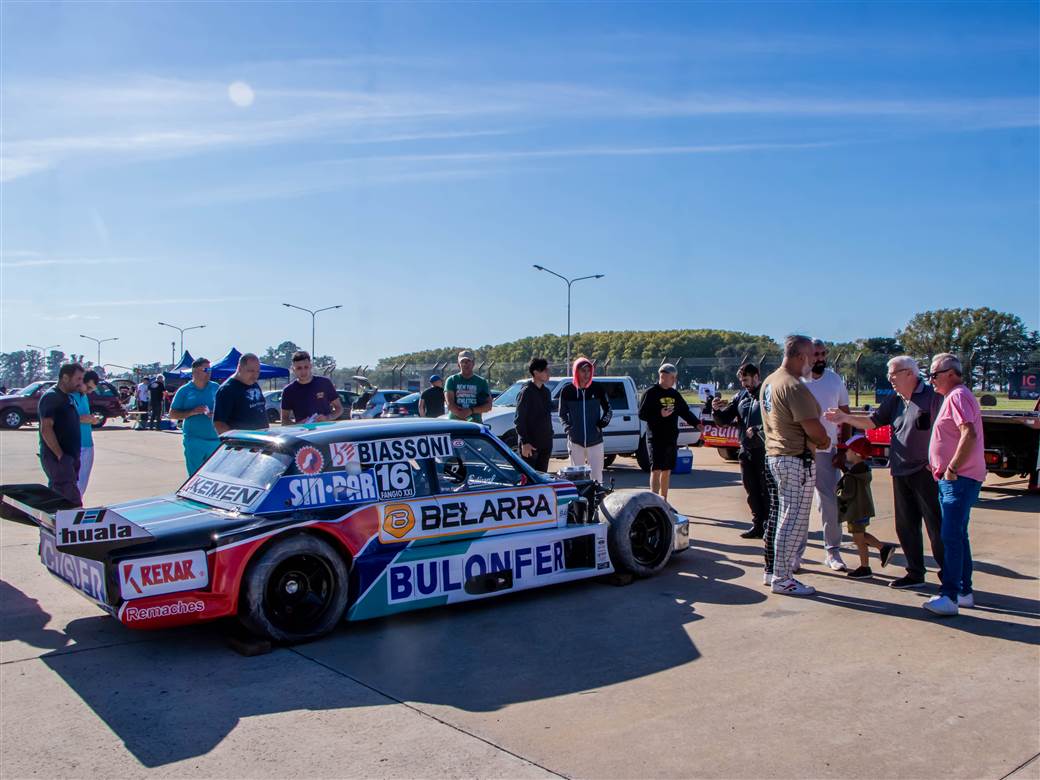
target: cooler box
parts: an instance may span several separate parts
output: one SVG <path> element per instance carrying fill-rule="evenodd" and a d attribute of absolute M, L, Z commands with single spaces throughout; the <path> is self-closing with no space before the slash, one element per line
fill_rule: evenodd
<path fill-rule="evenodd" d="M 674 474 L 686 474 L 691 473 L 693 466 L 693 454 L 691 449 L 687 447 L 683 447 L 678 450 L 675 469 L 673 471 Z"/>

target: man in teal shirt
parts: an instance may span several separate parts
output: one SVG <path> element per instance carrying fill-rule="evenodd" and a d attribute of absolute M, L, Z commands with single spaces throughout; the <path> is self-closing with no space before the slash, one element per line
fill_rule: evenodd
<path fill-rule="evenodd" d="M 92 370 L 84 372 L 82 390 L 70 394 L 79 415 L 81 434 L 80 466 L 77 481 L 81 496 L 85 493 L 91 472 L 94 458 L 94 447 L 92 437 L 92 426 L 99 420 L 90 412 L 89 394 L 93 393 L 100 379 L 99 374 Z"/>
<path fill-rule="evenodd" d="M 488 383 L 484 378 L 474 373 L 474 354 L 468 350 L 462 350 L 458 356 L 460 373 L 450 376 L 445 383 L 445 396 L 451 419 L 466 420 L 473 422 L 482 422 L 482 413 L 491 411 L 492 400 Z"/>
<path fill-rule="evenodd" d="M 183 420 L 183 443 L 187 470 L 189 476 L 193 475 L 220 444 L 220 440 L 213 424 L 212 417 L 218 384 L 210 379 L 210 361 L 204 358 L 198 358 L 192 364 L 192 381 L 182 386 L 176 391 L 171 404 L 169 416 L 171 420 Z"/>

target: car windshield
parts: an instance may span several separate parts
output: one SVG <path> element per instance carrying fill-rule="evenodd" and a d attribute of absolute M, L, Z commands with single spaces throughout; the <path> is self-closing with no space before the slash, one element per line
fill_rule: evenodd
<path fill-rule="evenodd" d="M 517 405 L 517 400 L 520 392 L 524 386 L 528 384 L 531 380 L 523 380 L 515 383 L 494 400 L 493 406 L 514 407 Z M 546 385 L 552 393 L 561 380 L 555 379 L 551 379 L 546 382 Z"/>
<path fill-rule="evenodd" d="M 22 390 L 21 390 L 19 394 L 24 397 L 28 397 L 32 395 L 42 388 L 53 384 L 53 382 L 36 382 L 29 385 Z"/>
<path fill-rule="evenodd" d="M 198 473 L 204 476 L 217 480 L 232 480 L 236 482 L 267 489 L 279 478 L 293 460 L 289 454 L 266 451 L 260 447 L 229 443 L 222 446 L 211 456 Z"/>

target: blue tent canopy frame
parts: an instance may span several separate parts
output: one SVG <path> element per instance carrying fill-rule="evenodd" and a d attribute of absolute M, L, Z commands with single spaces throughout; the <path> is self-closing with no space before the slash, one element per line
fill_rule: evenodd
<path fill-rule="evenodd" d="M 238 361 L 242 353 L 232 346 L 228 353 L 217 362 L 211 364 L 211 378 L 215 381 L 222 382 L 234 374 L 237 368 Z M 189 379 L 191 375 L 191 365 L 193 358 L 186 350 L 179 364 L 174 370 L 163 373 L 167 379 Z M 265 364 L 261 362 L 259 379 L 288 378 L 290 373 L 286 368 Z"/>

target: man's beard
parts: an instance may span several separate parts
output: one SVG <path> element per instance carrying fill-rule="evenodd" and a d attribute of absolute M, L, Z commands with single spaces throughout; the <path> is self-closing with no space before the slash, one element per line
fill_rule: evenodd
<path fill-rule="evenodd" d="M 826 367 L 826 361 L 816 361 L 812 366 L 812 373 L 817 374 L 821 374 L 825 371 Z"/>

